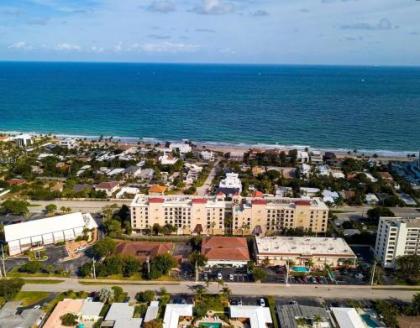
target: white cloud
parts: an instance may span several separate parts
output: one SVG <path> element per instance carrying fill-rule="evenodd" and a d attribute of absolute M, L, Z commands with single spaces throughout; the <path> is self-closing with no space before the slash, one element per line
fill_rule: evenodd
<path fill-rule="evenodd" d="M 81 51 L 82 49 L 82 47 L 76 44 L 64 43 L 60 43 L 56 45 L 54 49 L 56 50 L 63 51 Z"/>
<path fill-rule="evenodd" d="M 171 2 L 172 1 L 160 0 L 154 0 L 147 9 L 154 12 L 167 13 L 175 11 L 176 9 L 175 3 Z"/>
<path fill-rule="evenodd" d="M 9 49 L 27 50 L 33 49 L 32 48 L 32 46 L 28 44 L 24 41 L 20 41 L 9 45 L 8 48 Z"/>
<path fill-rule="evenodd" d="M 161 42 L 163 43 L 148 43 L 140 45 L 139 47 L 142 51 L 147 52 L 153 52 L 162 53 L 166 52 L 168 53 L 189 52 L 193 52 L 199 49 L 200 47 L 201 46 L 191 44 L 181 43 L 165 42 Z"/>
<path fill-rule="evenodd" d="M 192 11 L 198 14 L 209 15 L 220 15 L 227 14 L 231 13 L 235 11 L 235 7 L 232 3 L 228 3 L 223 0 L 202 0 L 202 4 L 192 9 Z"/>

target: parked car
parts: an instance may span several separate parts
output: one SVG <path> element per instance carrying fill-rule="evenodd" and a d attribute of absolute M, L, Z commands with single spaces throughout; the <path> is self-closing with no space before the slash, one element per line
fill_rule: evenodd
<path fill-rule="evenodd" d="M 265 307 L 266 306 L 264 298 L 260 298 L 259 303 L 260 306 Z"/>
<path fill-rule="evenodd" d="M 223 280 L 223 276 L 221 272 L 218 272 L 217 275 L 217 279 L 219 280 Z"/>
<path fill-rule="evenodd" d="M 234 275 L 233 274 L 229 274 L 229 279 L 230 281 L 234 281 Z"/>

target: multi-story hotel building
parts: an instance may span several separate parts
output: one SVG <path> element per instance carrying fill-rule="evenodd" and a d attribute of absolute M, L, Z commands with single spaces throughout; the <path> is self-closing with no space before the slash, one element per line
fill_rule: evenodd
<path fill-rule="evenodd" d="M 328 220 L 328 207 L 319 198 L 307 199 L 284 198 L 274 197 L 266 197 L 264 198 L 234 198 L 232 208 L 232 228 L 234 234 L 251 233 L 257 235 L 263 234 L 266 235 L 287 229 L 292 229 L 301 228 L 313 232 L 321 233 L 326 232 Z"/>
<path fill-rule="evenodd" d="M 382 217 L 379 222 L 375 247 L 375 256 L 384 268 L 395 268 L 396 264 L 396 259 L 401 256 L 415 254 L 420 255 L 420 217 L 415 218 L 389 217 Z"/>
<path fill-rule="evenodd" d="M 177 227 L 179 234 L 223 234 L 228 231 L 236 235 L 243 235 L 248 234 L 261 235 L 273 233 L 288 228 L 298 228 L 321 233 L 327 231 L 328 208 L 320 199 L 313 199 L 309 200 L 273 197 L 257 198 L 244 198 L 236 195 L 232 200 L 226 200 L 224 195 L 219 194 L 216 196 L 202 197 L 186 196 L 182 195 L 153 197 L 145 195 L 137 195 L 131 203 L 131 220 L 133 231 L 140 232 L 151 229 L 155 223 L 163 226 L 167 224 Z"/>

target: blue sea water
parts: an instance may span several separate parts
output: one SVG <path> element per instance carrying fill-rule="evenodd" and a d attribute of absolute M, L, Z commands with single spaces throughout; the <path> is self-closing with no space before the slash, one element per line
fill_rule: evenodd
<path fill-rule="evenodd" d="M 173 140 L 185 138 L 196 141 L 257 144 L 308 145 L 321 148 L 378 149 L 401 151 L 414 151 L 420 148 L 420 68 L 311 66 L 200 65 L 81 63 L 34 63 L 0 62 L 0 130 L 82 135 L 106 135 Z"/>

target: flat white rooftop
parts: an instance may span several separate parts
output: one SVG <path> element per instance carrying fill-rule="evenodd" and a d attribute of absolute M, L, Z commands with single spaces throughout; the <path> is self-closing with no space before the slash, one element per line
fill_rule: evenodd
<path fill-rule="evenodd" d="M 97 228 L 97 224 L 96 223 L 90 214 L 83 214 L 79 212 L 58 216 L 50 217 L 42 219 L 13 224 L 4 226 L 5 240 L 8 242 L 12 241 L 55 232 L 87 227 L 88 229 Z"/>
<path fill-rule="evenodd" d="M 192 317 L 193 313 L 193 305 L 191 304 L 167 304 L 165 310 L 163 325 L 163 328 L 177 328 L 178 326 L 179 318 L 182 317 Z"/>
<path fill-rule="evenodd" d="M 360 316 L 356 311 L 354 308 L 346 308 L 332 307 L 331 310 L 332 311 L 337 322 L 340 328 L 366 328 L 366 326 Z"/>
<path fill-rule="evenodd" d="M 347 243 L 341 238 L 310 237 L 288 237 L 256 237 L 256 241 L 257 249 L 259 254 L 277 254 L 281 255 L 285 254 L 314 255 L 342 256 L 357 257 Z"/>
<path fill-rule="evenodd" d="M 269 307 L 255 306 L 230 306 L 230 312 L 231 318 L 245 318 L 249 319 L 251 328 L 266 328 L 267 323 L 272 323 L 272 320 Z"/>

